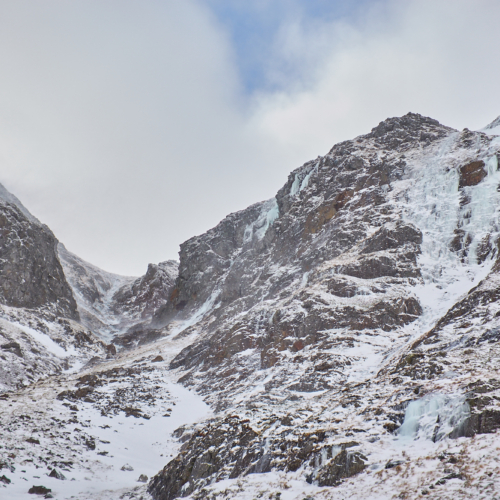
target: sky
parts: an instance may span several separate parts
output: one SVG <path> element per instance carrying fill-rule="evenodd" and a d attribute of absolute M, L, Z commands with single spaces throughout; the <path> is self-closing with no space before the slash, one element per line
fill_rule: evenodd
<path fill-rule="evenodd" d="M 336 143 L 368 132 L 382 120 L 412 111 L 429 116 L 458 129 L 479 129 L 500 115 L 500 38 L 498 34 L 500 3 L 496 0 L 252 0 L 43 0 L 0 0 L 0 180 L 35 216 L 48 225 L 71 252 L 108 271 L 129 275 L 144 275 L 148 264 L 177 258 L 180 243 L 215 226 L 226 215 L 273 196 L 286 181 L 289 172 L 330 149 Z"/>

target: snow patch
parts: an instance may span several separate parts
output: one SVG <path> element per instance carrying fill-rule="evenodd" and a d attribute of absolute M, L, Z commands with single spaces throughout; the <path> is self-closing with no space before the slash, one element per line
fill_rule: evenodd
<path fill-rule="evenodd" d="M 21 323 L 6 321 L 8 320 L 3 319 L 3 321 L 11 325 L 29 335 L 34 340 L 41 345 L 49 352 L 60 358 L 65 358 L 71 356 L 77 356 L 78 354 L 72 346 L 70 349 L 66 350 L 54 341 L 46 334 L 29 327 L 19 324 Z"/>

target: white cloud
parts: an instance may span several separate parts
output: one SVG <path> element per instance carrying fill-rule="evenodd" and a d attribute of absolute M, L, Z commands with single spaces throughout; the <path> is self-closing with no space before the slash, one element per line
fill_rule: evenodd
<path fill-rule="evenodd" d="M 497 28 L 500 17 L 500 3 L 493 1 L 410 0 L 405 2 L 394 1 L 374 4 L 351 25 L 340 22 L 325 23 L 312 32 L 305 29 L 301 32 L 295 23 L 293 30 L 296 34 L 290 48 L 299 45 L 301 55 L 311 46 L 323 54 L 322 62 L 315 69 L 313 81 L 297 91 L 286 90 L 276 94 L 261 96 L 256 119 L 267 133 L 282 144 L 292 148 L 302 157 L 314 156 L 318 150 L 324 152 L 336 142 L 367 132 L 380 121 L 390 116 L 397 116 L 412 111 L 431 116 L 449 125 L 459 128 L 479 128 L 500 114 L 500 95 L 498 83 L 500 79 L 500 39 Z M 282 46 L 286 37 L 279 40 Z"/>

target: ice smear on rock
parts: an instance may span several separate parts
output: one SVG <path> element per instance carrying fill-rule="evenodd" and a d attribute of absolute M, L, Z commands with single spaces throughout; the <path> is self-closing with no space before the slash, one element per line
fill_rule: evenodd
<path fill-rule="evenodd" d="M 294 177 L 294 181 L 290 189 L 290 195 L 295 196 L 308 186 L 311 177 L 313 173 L 317 171 L 320 163 L 319 160 L 314 167 L 309 170 L 301 179 L 301 172 L 297 173 Z"/>
<path fill-rule="evenodd" d="M 256 236 L 258 240 L 262 240 L 270 227 L 279 216 L 279 207 L 276 198 L 273 198 L 263 203 L 261 211 L 257 220 L 247 226 L 244 233 L 244 242 L 247 243 L 251 241 L 254 235 Z"/>
<path fill-rule="evenodd" d="M 210 296 L 202 305 L 198 310 L 194 312 L 192 316 L 185 320 L 179 323 L 172 331 L 172 335 L 176 335 L 178 334 L 202 320 L 205 315 L 212 309 L 216 301 L 220 294 L 220 290 L 215 289 Z"/>
<path fill-rule="evenodd" d="M 429 394 L 418 400 L 410 402 L 406 410 L 404 421 L 398 432 L 398 436 L 402 439 L 425 439 L 435 442 L 447 437 L 456 437 L 463 435 L 463 431 L 466 423 L 470 416 L 470 408 L 464 397 L 460 395 L 454 396 L 439 394 Z"/>

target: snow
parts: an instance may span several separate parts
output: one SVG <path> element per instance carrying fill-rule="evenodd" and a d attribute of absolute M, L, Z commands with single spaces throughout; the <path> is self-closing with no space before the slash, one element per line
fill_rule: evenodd
<path fill-rule="evenodd" d="M 16 322 L 8 321 L 5 319 L 0 319 L 0 323 L 6 324 L 16 328 L 22 331 L 32 337 L 35 341 L 41 345 L 48 351 L 56 356 L 60 358 L 65 358 L 69 356 L 74 356 L 78 355 L 77 351 L 72 347 L 70 349 L 66 350 L 54 341 L 46 334 L 34 329 Z"/>
<path fill-rule="evenodd" d="M 497 187 L 500 183 L 500 172 L 498 168 L 496 155 L 491 153 L 485 160 L 487 171 L 487 177 L 477 185 L 463 188 L 464 194 L 469 197 L 470 202 L 461 207 L 461 193 L 458 188 L 459 180 L 458 166 L 466 163 L 467 159 L 455 154 L 454 150 L 459 134 L 455 133 L 444 140 L 435 148 L 431 149 L 424 157 L 417 156 L 414 160 L 410 159 L 411 180 L 400 182 L 393 195 L 393 199 L 401 208 L 405 220 L 415 225 L 422 231 L 423 240 L 418 261 L 422 276 L 422 283 L 415 286 L 414 291 L 424 309 L 424 313 L 420 319 L 422 333 L 431 325 L 462 296 L 489 274 L 494 262 L 490 256 L 484 263 L 478 264 L 477 247 L 489 235 L 492 242 L 498 237 L 500 229 L 499 213 L 500 197 Z M 470 249 L 463 263 L 451 246 L 451 242 L 456 236 L 457 226 L 464 231 L 464 239 L 471 237 Z"/>
<path fill-rule="evenodd" d="M 72 425 L 68 422 L 61 424 L 63 433 L 75 435 L 82 431 L 95 438 L 96 450 L 80 449 L 77 461 L 73 451 L 65 452 L 65 444 L 62 438 L 51 443 L 37 432 L 42 446 L 50 451 L 51 459 L 79 462 L 69 470 L 61 470 L 67 480 L 50 479 L 46 467 L 39 468 L 35 461 L 25 460 L 18 465 L 22 456 L 18 458 L 15 472 L 5 472 L 12 482 L 8 487 L 8 498 L 14 500 L 26 498 L 29 486 L 42 484 L 51 489 L 55 498 L 73 498 L 78 500 L 118 498 L 122 493 L 141 485 L 137 480 L 141 474 L 151 477 L 164 467 L 178 452 L 180 443 L 172 437 L 172 432 L 181 426 L 187 426 L 211 417 L 212 412 L 199 396 L 174 381 L 175 375 L 159 367 L 148 373 L 148 379 L 142 376 L 142 383 L 154 384 L 155 394 L 167 396 L 160 398 L 153 407 L 147 407 L 150 419 L 127 417 L 123 413 L 103 415 L 98 406 L 88 403 L 78 404 L 77 423 Z M 14 413 L 38 414 L 38 425 L 42 427 L 50 425 L 50 415 L 56 415 L 64 421 L 68 416 L 68 408 L 60 401 L 44 397 L 41 389 L 34 389 L 32 400 L 40 399 L 34 410 L 28 399 L 12 401 Z M 112 362 L 111 366 L 129 365 L 134 358 L 144 359 L 144 355 L 160 352 L 168 361 L 183 345 L 164 340 L 125 357 L 120 362 Z M 118 381 L 99 389 L 100 393 L 109 395 L 119 387 L 127 391 L 128 383 Z M 17 435 L 14 431 L 7 438 L 15 440 Z M 21 427 L 18 441 L 24 441 L 21 435 L 25 430 Z M 127 463 L 133 470 L 121 470 Z"/>
<path fill-rule="evenodd" d="M 500 135 L 500 116 L 488 125 L 482 129 L 478 130 L 481 132 L 485 133 L 489 135 Z"/>

